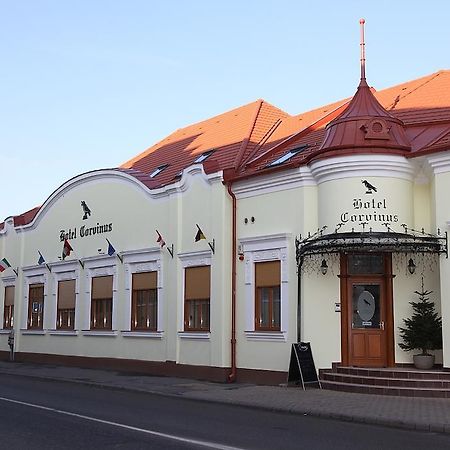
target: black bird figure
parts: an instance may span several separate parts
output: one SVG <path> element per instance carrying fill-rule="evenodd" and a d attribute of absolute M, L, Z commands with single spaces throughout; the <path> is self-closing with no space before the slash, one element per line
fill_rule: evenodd
<path fill-rule="evenodd" d="M 367 189 L 366 194 L 371 194 L 374 192 L 372 191 L 377 192 L 377 188 L 375 187 L 366 180 L 361 180 L 361 181 L 365 186 Z"/>
<path fill-rule="evenodd" d="M 91 211 L 85 202 L 86 201 L 81 201 L 81 205 L 83 209 L 84 214 L 83 216 L 83 220 L 85 220 L 91 215 Z"/>

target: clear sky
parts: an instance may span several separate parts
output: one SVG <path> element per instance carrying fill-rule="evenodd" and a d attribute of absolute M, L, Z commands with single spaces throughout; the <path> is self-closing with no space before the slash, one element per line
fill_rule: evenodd
<path fill-rule="evenodd" d="M 369 84 L 380 89 L 450 67 L 450 3 L 446 0 L 347 1 L 231 0 L 224 1 L 204 0 L 75 0 L 0 0 L 0 178 L 1 182 L 0 221 L 42 204 L 53 191 L 73 176 L 96 168 L 116 167 L 179 128 L 261 98 L 293 115 L 354 94 L 359 78 L 359 17 L 366 18 L 366 71 Z"/>

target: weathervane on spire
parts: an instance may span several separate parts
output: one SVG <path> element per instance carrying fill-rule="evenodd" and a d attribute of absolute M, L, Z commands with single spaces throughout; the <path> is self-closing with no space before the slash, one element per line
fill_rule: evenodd
<path fill-rule="evenodd" d="M 361 58 L 360 56 L 361 72 L 361 80 L 365 80 L 365 48 L 364 29 L 365 19 L 361 18 L 360 21 L 360 35 L 361 37 L 360 48 Z"/>

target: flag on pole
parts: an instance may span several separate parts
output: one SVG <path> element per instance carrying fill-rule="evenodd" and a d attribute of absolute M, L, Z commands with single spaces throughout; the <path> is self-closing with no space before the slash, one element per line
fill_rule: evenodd
<path fill-rule="evenodd" d="M 62 254 L 62 258 L 63 260 L 68 256 L 69 256 L 71 251 L 73 251 L 73 249 L 67 239 L 65 239 L 64 242 Z"/>
<path fill-rule="evenodd" d="M 6 270 L 7 268 L 12 267 L 6 258 L 2 258 L 4 259 L 0 260 L 0 272 L 2 272 Z"/>
<path fill-rule="evenodd" d="M 116 254 L 116 250 L 115 249 L 109 240 L 106 237 L 106 239 L 108 243 L 108 248 L 107 252 L 109 256 L 114 256 L 112 255 Z"/>
<path fill-rule="evenodd" d="M 159 232 L 158 231 L 157 229 L 156 232 L 158 236 L 157 241 L 156 241 L 160 246 L 162 249 L 166 244 L 166 243 Z"/>
<path fill-rule="evenodd" d="M 195 242 L 197 242 L 201 240 L 206 240 L 206 238 L 203 232 L 197 223 L 196 225 L 198 229 L 198 230 L 195 237 Z"/>
<path fill-rule="evenodd" d="M 39 250 L 38 251 L 39 257 L 38 261 L 38 265 L 41 265 L 45 263 L 45 260 L 43 256 Z"/>

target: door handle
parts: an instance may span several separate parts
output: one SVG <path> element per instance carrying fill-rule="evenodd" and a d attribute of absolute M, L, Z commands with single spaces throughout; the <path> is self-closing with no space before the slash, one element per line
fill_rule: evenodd
<path fill-rule="evenodd" d="M 382 321 L 380 323 L 380 329 L 383 330 L 385 329 L 385 323 L 386 322 Z"/>

